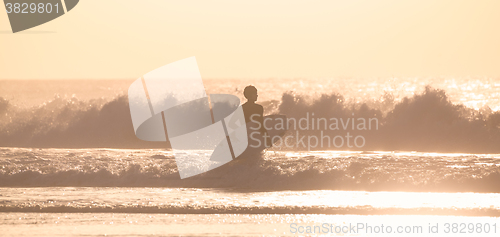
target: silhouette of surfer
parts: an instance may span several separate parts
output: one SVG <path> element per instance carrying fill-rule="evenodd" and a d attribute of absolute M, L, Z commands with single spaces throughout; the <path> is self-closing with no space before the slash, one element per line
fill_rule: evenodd
<path fill-rule="evenodd" d="M 248 141 L 250 142 L 257 136 L 252 136 L 252 133 L 259 132 L 260 137 L 263 137 L 262 141 L 266 148 L 271 146 L 270 138 L 267 131 L 264 126 L 263 119 L 263 106 L 255 103 L 257 101 L 258 95 L 256 87 L 250 85 L 244 88 L 244 95 L 247 100 L 247 102 L 242 105 L 242 108 L 244 113 L 245 121 L 247 125 L 248 131 L 248 135 L 252 138 Z"/>

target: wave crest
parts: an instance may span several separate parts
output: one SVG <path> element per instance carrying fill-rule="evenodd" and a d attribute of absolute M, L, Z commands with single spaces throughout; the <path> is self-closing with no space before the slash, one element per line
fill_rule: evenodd
<path fill-rule="evenodd" d="M 355 126 L 346 126 L 337 130 L 322 129 L 322 131 L 315 129 L 299 130 L 303 135 L 320 137 L 324 134 L 333 137 L 339 135 L 344 136 L 348 131 L 354 136 L 358 135 L 365 137 L 366 143 L 363 147 L 344 147 L 340 149 L 357 150 L 410 150 L 440 152 L 496 153 L 500 153 L 500 128 L 500 112 L 494 112 L 487 108 L 475 110 L 460 104 L 453 104 L 446 95 L 445 91 L 426 87 L 424 91 L 411 97 L 405 97 L 399 102 L 394 102 L 394 98 L 387 94 L 382 97 L 378 102 L 370 101 L 359 103 L 350 103 L 340 94 L 323 95 L 318 98 L 311 98 L 301 95 L 296 95 L 290 92 L 283 94 L 279 112 L 298 121 L 308 116 L 314 115 L 314 119 L 323 118 L 330 119 L 334 118 L 349 122 L 363 119 L 367 121 L 371 118 L 375 118 L 379 125 L 370 129 L 359 129 Z M 323 150 L 336 150 L 332 145 Z"/>
<path fill-rule="evenodd" d="M 338 93 L 326 94 L 313 98 L 288 92 L 283 94 L 280 102 L 263 102 L 268 111 L 276 111 L 289 117 L 299 119 L 313 113 L 316 118 L 377 118 L 379 129 L 351 131 L 366 138 L 366 145 L 360 148 L 354 147 L 343 147 L 337 149 L 347 150 L 406 150 L 481 153 L 500 153 L 500 112 L 494 112 L 487 108 L 479 110 L 472 109 L 460 104 L 452 104 L 444 91 L 426 87 L 422 93 L 407 97 L 397 102 L 389 92 L 377 99 L 367 99 L 361 103 L 351 102 Z M 166 148 L 166 143 L 141 141 L 135 136 L 131 120 L 127 97 L 122 95 L 110 101 L 101 99 L 82 101 L 75 98 L 65 98 L 57 97 L 39 106 L 26 109 L 19 108 L 11 105 L 8 100 L 0 98 L 0 146 L 9 147 L 95 148 L 102 147 L 125 148 Z M 328 135 L 335 136 L 347 131 L 323 131 Z M 317 131 L 300 131 L 307 135 L 319 135 Z M 338 148 L 332 147 L 325 147 L 329 150 Z"/>

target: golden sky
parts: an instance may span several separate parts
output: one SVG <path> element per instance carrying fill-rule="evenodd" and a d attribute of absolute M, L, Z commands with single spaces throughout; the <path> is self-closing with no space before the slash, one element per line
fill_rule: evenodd
<path fill-rule="evenodd" d="M 74 9 L 61 17 L 43 25 L 20 33 L 12 34 L 6 13 L 0 15 L 0 79 L 74 79 L 137 78 L 150 71 L 171 62 L 196 55 L 203 78 L 293 78 L 302 77 L 329 78 L 350 76 L 357 77 L 416 76 L 500 76 L 500 0 L 327 0 L 323 1 L 269 0 L 236 1 L 232 0 L 193 1 L 137 0 L 82 0 Z M 1 4 L 0 12 L 6 11 Z"/>

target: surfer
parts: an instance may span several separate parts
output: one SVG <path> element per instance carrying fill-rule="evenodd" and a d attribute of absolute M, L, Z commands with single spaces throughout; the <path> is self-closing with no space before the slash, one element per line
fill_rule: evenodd
<path fill-rule="evenodd" d="M 255 103 L 257 101 L 258 95 L 256 87 L 250 85 L 244 88 L 244 95 L 247 100 L 247 102 L 242 105 L 244 115 L 246 124 L 249 129 L 249 134 L 251 137 L 251 133 L 256 133 L 254 132 L 259 131 L 261 136 L 264 138 L 264 144 L 267 148 L 271 146 L 270 138 L 267 131 L 264 127 L 263 118 L 263 106 Z"/>

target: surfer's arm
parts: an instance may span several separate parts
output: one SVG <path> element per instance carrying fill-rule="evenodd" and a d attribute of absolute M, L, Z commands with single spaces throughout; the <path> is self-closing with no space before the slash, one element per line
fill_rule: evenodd
<path fill-rule="evenodd" d="M 259 112 L 258 110 L 259 114 L 258 119 L 257 121 L 261 124 L 260 129 L 260 130 L 262 134 L 263 135 L 267 135 L 268 132 L 267 131 L 264 125 L 263 112 L 263 107 L 259 105 Z"/>
<path fill-rule="evenodd" d="M 265 126 L 264 121 L 263 111 L 263 107 L 259 105 L 259 121 L 261 125 L 260 130 L 261 135 L 264 137 L 265 141 L 264 140 L 265 147 L 271 147 L 272 145 L 272 140 Z"/>

